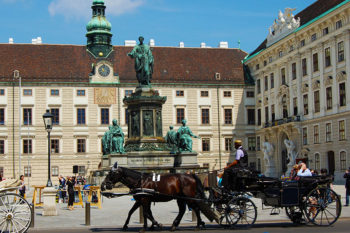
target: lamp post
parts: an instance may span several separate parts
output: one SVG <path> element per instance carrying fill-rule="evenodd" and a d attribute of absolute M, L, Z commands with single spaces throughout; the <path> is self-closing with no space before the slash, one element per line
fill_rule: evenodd
<path fill-rule="evenodd" d="M 51 176 L 51 171 L 50 158 L 51 154 L 50 145 L 50 133 L 52 129 L 52 121 L 54 116 L 51 114 L 49 110 L 46 110 L 46 112 L 43 116 L 44 124 L 45 124 L 45 128 L 48 133 L 48 179 L 46 187 L 52 187 Z"/>

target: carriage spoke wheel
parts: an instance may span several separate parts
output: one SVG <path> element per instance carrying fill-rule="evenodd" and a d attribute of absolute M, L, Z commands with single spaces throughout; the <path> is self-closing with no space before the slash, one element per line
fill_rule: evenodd
<path fill-rule="evenodd" d="M 339 196 L 332 190 L 328 188 L 316 188 L 310 192 L 307 196 L 305 200 L 304 211 L 306 216 L 310 222 L 316 225 L 323 226 L 327 226 L 331 225 L 336 222 L 339 217 L 341 213 L 341 204 Z"/>
<path fill-rule="evenodd" d="M 292 206 L 288 207 L 285 207 L 286 214 L 291 221 L 296 224 L 305 224 L 306 222 L 306 217 L 304 215 L 303 209 L 302 209 L 298 206 Z"/>
<path fill-rule="evenodd" d="M 229 202 L 225 211 L 225 215 L 226 221 L 230 223 L 232 227 L 234 225 L 241 227 L 250 227 L 255 223 L 257 216 L 257 209 L 254 203 L 249 199 L 245 197 L 237 197 L 239 198 L 234 198 Z"/>
<path fill-rule="evenodd" d="M 0 233 L 23 233 L 27 231 L 30 225 L 31 221 L 31 210 L 29 205 L 27 201 L 19 195 L 11 193 L 7 193 L 9 194 L 0 195 Z"/>

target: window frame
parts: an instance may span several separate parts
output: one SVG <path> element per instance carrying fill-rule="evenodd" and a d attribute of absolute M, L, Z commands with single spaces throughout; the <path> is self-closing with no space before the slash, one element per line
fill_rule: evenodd
<path fill-rule="evenodd" d="M 233 139 L 231 138 L 225 138 L 224 140 L 225 146 L 225 150 L 226 152 L 230 152 L 233 151 Z"/>
<path fill-rule="evenodd" d="M 332 124 L 330 123 L 326 123 L 325 132 L 325 142 L 332 142 Z"/>
<path fill-rule="evenodd" d="M 33 152 L 33 140 L 28 138 L 24 138 L 26 139 L 22 139 L 22 148 L 23 154 L 32 154 Z"/>
<path fill-rule="evenodd" d="M 297 70 L 296 63 L 295 62 L 291 64 L 292 68 L 292 80 L 295 80 L 297 77 Z"/>
<path fill-rule="evenodd" d="M 200 91 L 200 97 L 209 97 L 209 91 Z"/>
<path fill-rule="evenodd" d="M 32 90 L 33 89 L 23 89 L 23 96 L 32 96 L 33 95 Z"/>
<path fill-rule="evenodd" d="M 60 109 L 58 108 L 51 108 L 50 111 L 50 113 L 54 116 L 52 120 L 52 124 L 55 125 L 59 125 L 60 123 Z"/>
<path fill-rule="evenodd" d="M 332 100 L 333 102 L 332 93 L 332 87 L 330 86 L 328 87 L 326 87 L 326 109 L 328 110 L 332 110 L 333 108 L 333 104 Z"/>
<path fill-rule="evenodd" d="M 347 168 L 347 152 L 345 151 L 341 151 L 339 152 L 340 166 L 340 171 L 345 172 Z M 343 155 L 345 156 L 342 156 Z"/>
<path fill-rule="evenodd" d="M 303 97 L 303 106 L 304 110 L 303 113 L 304 115 L 308 115 L 309 113 L 308 98 L 308 94 L 304 94 Z"/>
<path fill-rule="evenodd" d="M 270 73 L 270 88 L 273 89 L 274 87 L 274 73 Z"/>
<path fill-rule="evenodd" d="M 319 70 L 319 64 L 318 57 L 318 53 L 314 53 L 312 57 L 313 57 L 313 72 L 318 72 Z"/>
<path fill-rule="evenodd" d="M 84 138 L 77 138 L 77 142 L 76 140 L 77 146 L 77 153 L 86 153 L 86 139 Z"/>
<path fill-rule="evenodd" d="M 233 112 L 231 108 L 225 108 L 224 111 L 224 124 L 227 125 L 231 125 L 232 123 L 232 118 Z"/>
<path fill-rule="evenodd" d="M 110 113 L 109 108 L 101 108 L 100 111 L 100 124 L 103 125 L 109 125 L 110 121 L 110 116 L 109 118 Z"/>
<path fill-rule="evenodd" d="M 50 89 L 50 96 L 54 96 L 55 97 L 59 96 L 59 91 L 60 93 L 59 89 Z"/>
<path fill-rule="evenodd" d="M 346 127 L 345 129 L 346 125 L 345 120 L 339 120 L 338 123 L 338 127 L 339 131 L 338 129 L 339 133 L 338 131 L 339 137 L 339 141 L 345 141 L 346 139 Z"/>
<path fill-rule="evenodd" d="M 313 129 L 314 133 L 314 144 L 319 144 L 320 142 L 319 138 L 320 140 L 319 133 L 319 125 L 314 125 Z"/>
<path fill-rule="evenodd" d="M 81 97 L 82 96 L 86 96 L 86 90 L 84 89 L 78 89 L 76 93 L 76 96 Z"/>
<path fill-rule="evenodd" d="M 247 108 L 247 124 L 250 125 L 255 125 L 256 120 L 255 119 L 255 109 L 253 108 Z M 250 119 L 250 117 L 253 117 L 253 119 Z M 248 113 L 251 112 L 253 113 Z"/>
<path fill-rule="evenodd" d="M 58 177 L 59 175 L 59 166 L 52 166 L 51 169 L 51 176 L 54 177 Z"/>
<path fill-rule="evenodd" d="M 176 97 L 184 97 L 184 90 L 176 90 Z"/>
<path fill-rule="evenodd" d="M 206 137 L 204 139 L 203 137 L 201 141 L 202 145 L 202 152 L 210 152 L 210 138 Z"/>
<path fill-rule="evenodd" d="M 77 125 L 86 125 L 86 108 L 77 108 Z"/>
<path fill-rule="evenodd" d="M 223 96 L 224 98 L 228 98 L 232 97 L 232 95 L 231 91 L 223 91 Z"/>
<path fill-rule="evenodd" d="M 50 139 L 50 145 L 51 153 L 56 154 L 60 153 L 60 140 L 56 138 L 52 138 L 54 139 Z"/>
<path fill-rule="evenodd" d="M 178 124 L 182 124 L 182 120 L 186 119 L 185 118 L 185 108 L 176 108 L 176 123 Z M 182 110 L 182 114 L 181 112 Z"/>
<path fill-rule="evenodd" d="M 5 108 L 0 108 L 0 125 L 5 125 Z"/>
<path fill-rule="evenodd" d="M 248 137 L 248 150 L 251 151 L 256 151 L 256 137 Z"/>
<path fill-rule="evenodd" d="M 325 57 L 325 66 L 326 68 L 331 66 L 332 65 L 331 58 L 331 49 L 329 46 L 327 49 L 326 47 L 324 51 Z"/>
<path fill-rule="evenodd" d="M 319 113 L 320 111 L 320 92 L 321 91 L 318 90 L 314 91 L 314 109 L 315 113 Z"/>
<path fill-rule="evenodd" d="M 32 177 L 32 170 L 31 166 L 24 166 L 23 170 L 24 168 L 23 173 L 24 177 Z"/>
<path fill-rule="evenodd" d="M 5 96 L 5 90 L 6 89 L 2 88 L 0 90 L 0 96 Z"/>
<path fill-rule="evenodd" d="M 307 76 L 308 72 L 307 74 L 307 58 L 303 58 L 302 61 L 302 74 L 303 76 Z"/>
<path fill-rule="evenodd" d="M 308 136 L 307 127 L 303 127 L 302 129 L 302 133 L 303 145 L 308 145 Z"/>
<path fill-rule="evenodd" d="M 5 154 L 5 140 L 4 139 L 0 139 L 0 154 L 3 155 Z"/>
<path fill-rule="evenodd" d="M 22 119 L 23 121 L 23 125 L 32 125 L 32 108 L 23 108 L 23 115 Z"/>
<path fill-rule="evenodd" d="M 204 125 L 209 125 L 210 123 L 210 109 L 208 108 L 201 108 L 201 124 Z"/>
<path fill-rule="evenodd" d="M 344 41 L 342 41 L 338 43 L 337 46 L 337 58 L 338 62 L 342 62 L 345 61 L 345 52 Z"/>
<path fill-rule="evenodd" d="M 343 83 L 339 83 L 339 106 L 342 107 L 346 106 L 346 84 L 344 81 Z"/>

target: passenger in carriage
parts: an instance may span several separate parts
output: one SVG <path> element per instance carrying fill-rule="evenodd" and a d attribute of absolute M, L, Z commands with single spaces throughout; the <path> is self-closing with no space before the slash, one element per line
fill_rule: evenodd
<path fill-rule="evenodd" d="M 302 177 L 308 176 L 312 176 L 312 175 L 311 171 L 307 168 L 306 164 L 302 162 L 302 163 L 299 164 L 299 170 L 297 174 L 297 176 Z"/>
<path fill-rule="evenodd" d="M 298 178 L 297 174 L 299 170 L 299 166 L 300 165 L 296 164 L 292 167 L 294 168 L 292 169 L 289 176 L 289 180 L 298 180 Z"/>

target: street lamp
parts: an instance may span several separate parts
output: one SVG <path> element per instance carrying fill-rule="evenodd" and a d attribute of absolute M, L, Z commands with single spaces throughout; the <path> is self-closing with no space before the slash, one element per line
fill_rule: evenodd
<path fill-rule="evenodd" d="M 52 129 L 53 123 L 52 125 L 53 117 L 54 117 L 50 112 L 49 110 L 46 110 L 46 112 L 43 116 L 44 124 L 45 124 L 45 128 L 48 133 L 48 179 L 46 187 L 52 187 L 51 176 L 51 172 L 50 157 L 51 153 L 50 146 L 50 133 Z"/>

